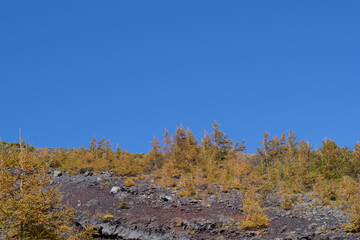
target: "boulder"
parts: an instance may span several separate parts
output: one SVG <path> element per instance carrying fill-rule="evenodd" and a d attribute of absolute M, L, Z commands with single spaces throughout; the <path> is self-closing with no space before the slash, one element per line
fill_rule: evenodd
<path fill-rule="evenodd" d="M 168 202 L 166 201 L 171 201 L 172 199 L 172 197 L 164 195 L 160 195 L 159 198 L 159 199 Z"/>
<path fill-rule="evenodd" d="M 55 170 L 54 173 L 54 177 L 58 177 L 62 176 L 62 172 L 60 171 Z"/>
<path fill-rule="evenodd" d="M 112 194 L 116 194 L 121 188 L 117 186 L 115 186 L 111 188 L 110 193 Z"/>

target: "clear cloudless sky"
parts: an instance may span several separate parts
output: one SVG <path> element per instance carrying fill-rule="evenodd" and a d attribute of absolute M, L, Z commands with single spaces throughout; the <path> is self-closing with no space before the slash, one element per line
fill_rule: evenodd
<path fill-rule="evenodd" d="M 235 140 L 245 140 L 249 152 L 255 152 L 265 130 L 278 135 L 290 129 L 297 133 L 298 138 L 312 141 L 315 147 L 319 146 L 325 137 L 336 140 L 339 145 L 351 147 L 360 139 L 360 1 L 340 1 L 321 0 L 315 1 L 249 1 L 192 0 L 180 1 L 93 1 L 89 0 L 65 1 L 13 1 L 0 1 L 0 138 L 6 141 L 16 141 L 20 127 L 24 137 L 32 144 L 39 147 L 88 147 L 92 136 L 103 137 L 131 152 L 148 152 L 153 135 L 161 137 L 165 128 L 172 132 L 181 124 L 191 129 L 198 139 L 202 137 L 204 129 L 211 131 L 211 124 L 216 119 L 222 126 L 222 130 Z"/>

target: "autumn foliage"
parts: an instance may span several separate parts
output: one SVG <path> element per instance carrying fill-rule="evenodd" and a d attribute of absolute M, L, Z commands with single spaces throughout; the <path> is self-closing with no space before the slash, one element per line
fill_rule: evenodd
<path fill-rule="evenodd" d="M 20 143 L 19 149 L 16 153 L 2 152 L 0 162 L 0 214 L 1 236 L 6 239 L 64 239 L 64 233 L 68 232 L 71 230 L 68 224 L 73 213 L 65 206 L 60 203 L 61 199 L 57 189 L 47 187 L 50 180 L 46 173 L 46 164 L 36 159 L 22 147 L 22 143 Z"/>
<path fill-rule="evenodd" d="M 353 209 L 354 216 L 351 227 L 351 232 L 360 229 L 357 203 L 360 199 L 359 175 L 360 171 L 360 144 L 356 143 L 353 149 L 339 146 L 332 139 L 325 139 L 319 149 L 314 149 L 309 141 L 298 140 L 294 132 L 289 131 L 278 136 L 272 136 L 266 131 L 255 154 L 245 154 L 246 148 L 244 141 L 235 142 L 220 130 L 221 125 L 215 121 L 210 132 L 204 131 L 203 137 L 199 140 L 190 130 L 182 126 L 177 127 L 172 135 L 167 129 L 161 138 L 153 137 L 150 153 L 131 153 L 118 147 L 112 146 L 108 140 L 93 138 L 88 148 L 50 150 L 48 149 L 37 150 L 28 146 L 27 151 L 20 151 L 17 144 L 1 144 L 1 190 L 0 198 L 2 209 L 0 222 L 7 235 L 18 234 L 20 228 L 23 235 L 40 228 L 41 223 L 26 223 L 26 216 L 33 216 L 40 214 L 39 220 L 47 223 L 49 231 L 44 231 L 53 236 L 66 229 L 66 225 L 60 224 L 70 217 L 65 208 L 58 208 L 60 201 L 56 190 L 44 187 L 49 183 L 44 173 L 49 167 L 62 169 L 72 174 L 84 169 L 92 169 L 98 172 L 107 170 L 124 177 L 129 186 L 135 184 L 135 177 L 142 175 L 150 176 L 159 183 L 167 187 L 175 187 L 180 190 L 180 195 L 186 197 L 192 196 L 201 199 L 198 189 L 206 185 L 208 194 L 215 194 L 213 185 L 220 185 L 222 190 L 237 189 L 247 193 L 244 202 L 244 210 L 247 214 L 242 225 L 244 229 L 253 229 L 267 226 L 268 220 L 259 197 L 274 192 L 284 196 L 282 207 L 290 210 L 294 205 L 290 197 L 293 193 L 310 192 L 321 198 L 324 204 L 340 206 L 346 209 Z M 20 210 L 39 200 L 40 196 L 45 199 L 46 207 L 32 208 L 22 214 Z M 53 222 L 46 217 L 54 208 L 59 209 L 51 214 L 59 214 Z M 10 217 L 8 211 L 17 212 Z M 16 199 L 22 199 L 19 203 Z"/>
<path fill-rule="evenodd" d="M 71 221 L 73 217 L 73 213 L 72 209 L 61 203 L 61 196 L 57 188 L 50 187 L 50 176 L 47 174 L 49 163 L 44 161 L 35 154 L 33 148 L 27 145 L 20 139 L 20 143 L 16 145 L 1 143 L 0 148 L 0 239 L 16 239 L 20 240 L 27 239 L 65 239 L 69 240 L 84 239 L 91 239 L 93 233 L 91 229 L 84 231 L 80 231 L 71 225 Z"/>
<path fill-rule="evenodd" d="M 246 195 L 243 201 L 243 207 L 244 211 L 246 214 L 242 221 L 242 223 L 239 227 L 239 228 L 247 230 L 254 230 L 263 228 L 268 226 L 269 222 L 269 220 L 265 213 L 265 211 L 262 207 L 262 203 L 259 196 L 252 190 L 249 190 L 246 194 Z"/>

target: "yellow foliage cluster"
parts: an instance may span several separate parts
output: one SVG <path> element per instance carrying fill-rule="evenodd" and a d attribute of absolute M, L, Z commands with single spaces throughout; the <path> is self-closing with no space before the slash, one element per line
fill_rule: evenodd
<path fill-rule="evenodd" d="M 0 152 L 0 234 L 5 240 L 10 238 L 22 240 L 25 239 L 67 239 L 68 234 L 73 233 L 74 229 L 69 224 L 73 216 L 72 210 L 68 207 L 61 204 L 61 197 L 57 189 L 49 187 L 50 180 L 46 172 L 46 164 L 23 147 L 21 140 L 20 142 L 19 149 L 11 154 L 7 151 Z M 69 238 L 74 239 L 81 235 L 85 236 L 85 232 L 80 232 Z"/>
<path fill-rule="evenodd" d="M 129 207 L 127 202 L 120 202 L 118 206 L 119 206 L 120 209 L 128 209 Z"/>
<path fill-rule="evenodd" d="M 71 172 L 75 172 L 83 168 L 92 169 L 98 171 L 111 170 L 117 174 L 122 175 L 136 175 L 145 172 L 145 163 L 143 160 L 143 154 L 132 154 L 127 151 L 123 151 L 118 147 L 114 152 L 109 141 L 105 141 L 105 139 L 98 140 L 94 137 L 88 150 L 83 147 L 76 149 L 62 149 L 58 150 L 51 154 L 48 149 L 43 149 L 40 155 L 40 158 L 48 162 L 50 166 L 70 171 Z"/>
<path fill-rule="evenodd" d="M 124 184 L 131 187 L 134 183 L 134 177 L 144 174 L 152 175 L 161 184 L 168 187 L 178 187 L 181 196 L 195 196 L 202 199 L 201 194 L 215 194 L 214 184 L 222 185 L 221 192 L 226 192 L 232 189 L 238 189 L 249 192 L 244 201 L 248 213 L 242 224 L 250 229 L 266 226 L 268 221 L 254 192 L 265 194 L 272 192 L 286 192 L 290 196 L 284 195 L 283 209 L 291 209 L 293 204 L 290 194 L 312 191 L 320 196 L 323 204 L 337 204 L 350 209 L 360 198 L 359 176 L 360 172 L 360 143 L 355 144 L 355 150 L 338 146 L 335 141 L 325 139 L 320 148 L 313 150 L 311 144 L 303 140 L 298 141 L 294 133 L 290 131 L 279 136 L 271 137 L 266 131 L 256 154 L 243 154 L 246 149 L 244 142 L 239 143 L 232 140 L 220 130 L 220 125 L 215 121 L 212 126 L 212 133 L 205 132 L 202 139 L 199 143 L 192 132 L 182 126 L 177 127 L 174 136 L 166 129 L 161 142 L 155 137 L 151 144 L 152 148 L 148 154 L 135 154 L 124 151 L 118 147 L 114 151 L 109 141 L 92 139 L 89 149 L 82 148 L 52 151 L 46 149 L 32 156 L 42 163 L 44 167 L 55 167 L 75 172 L 83 168 L 92 168 L 96 171 L 109 170 L 119 175 L 127 177 Z M 18 149 L 20 145 L 12 144 L 6 145 L 0 143 L 0 149 L 8 149 L 3 152 L 10 160 L 9 149 Z M 207 186 L 204 192 L 199 191 L 203 186 Z"/>
<path fill-rule="evenodd" d="M 109 214 L 105 214 L 107 215 L 104 215 L 102 219 L 104 221 L 102 222 L 106 222 L 113 221 L 114 220 L 114 216 Z"/>
<path fill-rule="evenodd" d="M 125 186 L 128 187 L 135 186 L 135 182 L 136 178 L 126 178 L 124 182 Z"/>
<path fill-rule="evenodd" d="M 246 214 L 244 218 L 242 219 L 242 223 L 239 227 L 240 229 L 249 230 L 254 230 L 263 228 L 268 226 L 269 222 L 269 218 L 266 216 L 265 211 L 262 207 L 262 204 L 260 200 L 258 195 L 252 190 L 249 190 L 246 194 L 245 198 L 243 200 L 243 209 Z"/>
<path fill-rule="evenodd" d="M 179 194 L 180 196 L 185 197 L 192 196 L 196 194 L 195 186 L 195 182 L 193 178 L 190 176 L 183 176 L 181 179 L 179 187 L 183 189 Z"/>
<path fill-rule="evenodd" d="M 281 207 L 285 210 L 291 210 L 294 206 L 294 204 L 292 203 L 294 203 L 290 196 L 287 194 L 286 193 L 283 197 L 283 202 L 282 200 Z"/>
<path fill-rule="evenodd" d="M 350 224 L 346 224 L 344 225 L 345 229 L 351 232 L 359 232 L 360 230 L 360 205 L 359 203 L 355 203 L 353 206 L 352 211 L 352 217 L 350 221 Z"/>

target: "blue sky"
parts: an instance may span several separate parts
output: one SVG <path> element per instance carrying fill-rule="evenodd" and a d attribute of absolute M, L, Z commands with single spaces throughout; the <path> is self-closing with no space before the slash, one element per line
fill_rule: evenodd
<path fill-rule="evenodd" d="M 341 145 L 350 147 L 360 139 L 360 30 L 360 1 L 125 1 L 14 1 L 0 1 L 0 95 L 1 99 L 0 136 L 2 140 L 15 141 L 20 127 L 24 137 L 37 147 L 71 147 L 88 146 L 92 136 L 104 137 L 132 152 L 148 152 L 153 135 L 161 136 L 165 128 L 172 131 L 180 124 L 190 128 L 199 139 L 205 129 L 210 131 L 213 119 L 222 124 L 222 130 L 235 140 L 245 140 L 250 152 L 254 152 L 265 130 L 278 135 L 290 129 L 296 132 L 298 137 L 312 141 L 314 146 L 319 146 L 325 137 L 335 140 Z"/>

